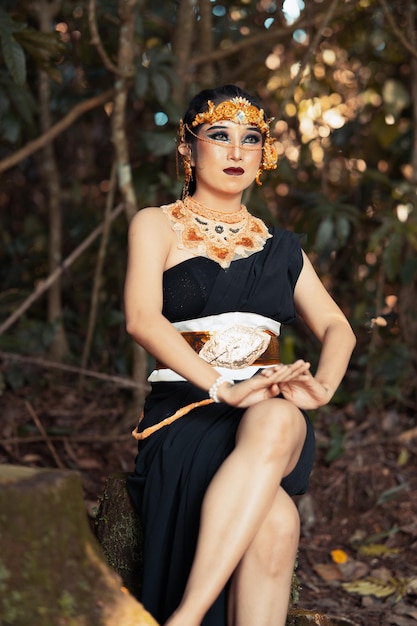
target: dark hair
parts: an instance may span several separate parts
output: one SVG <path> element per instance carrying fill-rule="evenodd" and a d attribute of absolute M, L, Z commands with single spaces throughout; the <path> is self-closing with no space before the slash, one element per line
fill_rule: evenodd
<path fill-rule="evenodd" d="M 216 104 L 238 97 L 246 98 L 252 104 L 261 110 L 262 107 L 257 99 L 243 90 L 239 86 L 229 84 L 212 89 L 204 89 L 194 96 L 190 102 L 188 108 L 183 117 L 184 129 L 184 137 L 186 142 L 193 146 L 196 139 L 188 130 L 197 115 L 207 110 L 207 104 L 209 100 Z M 195 191 L 195 177 L 193 171 L 193 176 L 190 182 L 189 191 L 191 196 Z M 193 129 L 197 133 L 198 126 Z M 266 118 L 264 113 L 265 120 Z"/>

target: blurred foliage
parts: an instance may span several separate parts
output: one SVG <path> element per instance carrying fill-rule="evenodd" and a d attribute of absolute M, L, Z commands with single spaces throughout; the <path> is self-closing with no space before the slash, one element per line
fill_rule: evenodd
<path fill-rule="evenodd" d="M 359 339 L 350 370 L 335 400 L 341 403 L 353 398 L 359 410 L 395 404 L 405 410 L 416 408 L 416 356 L 412 340 L 403 333 L 400 303 L 405 289 L 416 292 L 417 258 L 416 168 L 413 147 L 417 121 L 413 118 L 412 85 L 417 79 L 411 54 L 376 0 L 345 1 L 334 7 L 330 0 L 304 2 L 287 2 L 268 0 L 199 0 L 188 13 L 186 24 L 181 12 L 184 0 L 161 2 L 141 0 L 136 5 L 134 75 L 125 116 L 135 190 L 139 207 L 169 202 L 180 194 L 181 184 L 176 175 L 175 150 L 178 123 L 189 97 L 197 90 L 215 84 L 236 83 L 259 96 L 272 118 L 280 156 L 278 171 L 264 175 L 263 187 L 249 190 L 246 200 L 252 210 L 266 221 L 304 234 L 303 243 L 325 284 L 349 318 Z M 51 111 L 58 122 L 73 106 L 113 86 L 116 78 L 104 65 L 90 38 L 87 1 L 62 0 L 53 35 L 40 34 L 27 1 L 6 2 L 0 12 L 0 162 L 38 134 L 37 69 L 41 64 L 52 80 Z M 4 320 L 47 274 L 49 239 L 46 194 L 39 171 L 39 153 L 34 153 L 0 175 L 0 316 Z M 63 188 L 64 258 L 102 221 L 113 154 L 109 108 L 101 107 L 88 112 L 54 140 Z M 127 374 L 130 370 L 131 346 L 124 330 L 122 296 L 126 256 L 126 221 L 122 216 L 113 224 L 101 294 L 100 317 L 95 332 L 90 367 Z M 68 359 L 78 364 L 84 341 L 97 248 L 94 244 L 63 276 L 64 321 L 71 349 Z M 0 340 L 0 349 L 36 354 L 46 351 L 53 330 L 46 323 L 44 298 L 39 300 Z M 123 0 L 96 0 L 97 27 L 107 56 L 116 64 Z M 286 330 L 285 349 L 288 355 L 303 355 L 314 363 L 317 358 L 317 341 L 298 327 Z M 410 12 L 417 10 L 417 2 L 398 1 L 390 9 L 393 20 L 410 43 Z M 331 455 L 338 456 L 344 432 L 334 431 Z M 193 32 L 190 50 L 184 56 L 184 48 L 190 26 Z M 319 30 L 318 45 L 312 47 Z"/>

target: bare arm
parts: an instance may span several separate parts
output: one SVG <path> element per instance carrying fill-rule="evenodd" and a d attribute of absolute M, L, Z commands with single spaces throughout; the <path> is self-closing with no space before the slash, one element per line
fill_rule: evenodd
<path fill-rule="evenodd" d="M 302 408 L 316 408 L 329 402 L 340 383 L 346 371 L 356 340 L 353 332 L 345 316 L 326 290 L 318 277 L 307 256 L 303 252 L 304 264 L 295 289 L 295 300 L 297 311 L 322 344 L 321 354 L 315 375 L 305 376 L 303 380 L 281 386 L 281 390 L 284 395 Z"/>
<path fill-rule="evenodd" d="M 304 260 L 304 266 L 295 290 L 295 299 L 297 310 L 307 324 L 322 343 L 321 355 L 315 377 L 319 382 L 328 386 L 333 393 L 337 389 L 346 371 L 356 340 L 350 325 L 344 314 L 325 289 L 312 266 L 307 256 L 303 252 Z"/>
<path fill-rule="evenodd" d="M 132 220 L 129 231 L 129 247 L 128 262 L 125 286 L 125 310 L 127 331 L 133 338 L 158 360 L 191 382 L 207 391 L 218 377 L 217 372 L 197 355 L 173 326 L 162 314 L 162 276 L 172 244 L 173 234 L 168 221 L 160 208 L 153 207 L 139 211 Z"/>

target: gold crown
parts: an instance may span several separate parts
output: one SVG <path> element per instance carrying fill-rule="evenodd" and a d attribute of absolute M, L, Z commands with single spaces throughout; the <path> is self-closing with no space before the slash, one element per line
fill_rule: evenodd
<path fill-rule="evenodd" d="M 261 132 L 269 136 L 269 124 L 264 118 L 264 111 L 249 102 L 246 98 L 240 97 L 236 97 L 231 100 L 224 101 L 215 106 L 213 102 L 209 100 L 207 111 L 197 114 L 191 125 L 193 127 L 204 123 L 208 123 L 212 124 L 221 120 L 229 120 L 239 124 L 252 124 L 258 127 Z"/>

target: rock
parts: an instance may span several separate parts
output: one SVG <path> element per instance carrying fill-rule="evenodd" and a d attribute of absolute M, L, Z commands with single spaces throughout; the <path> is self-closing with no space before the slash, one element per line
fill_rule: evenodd
<path fill-rule="evenodd" d="M 107 564 L 98 544 L 90 530 L 83 501 L 81 483 L 77 473 L 70 471 L 33 469 L 8 465 L 0 465 L 0 626 L 157 626 L 156 622 L 124 587 L 120 578 Z"/>

